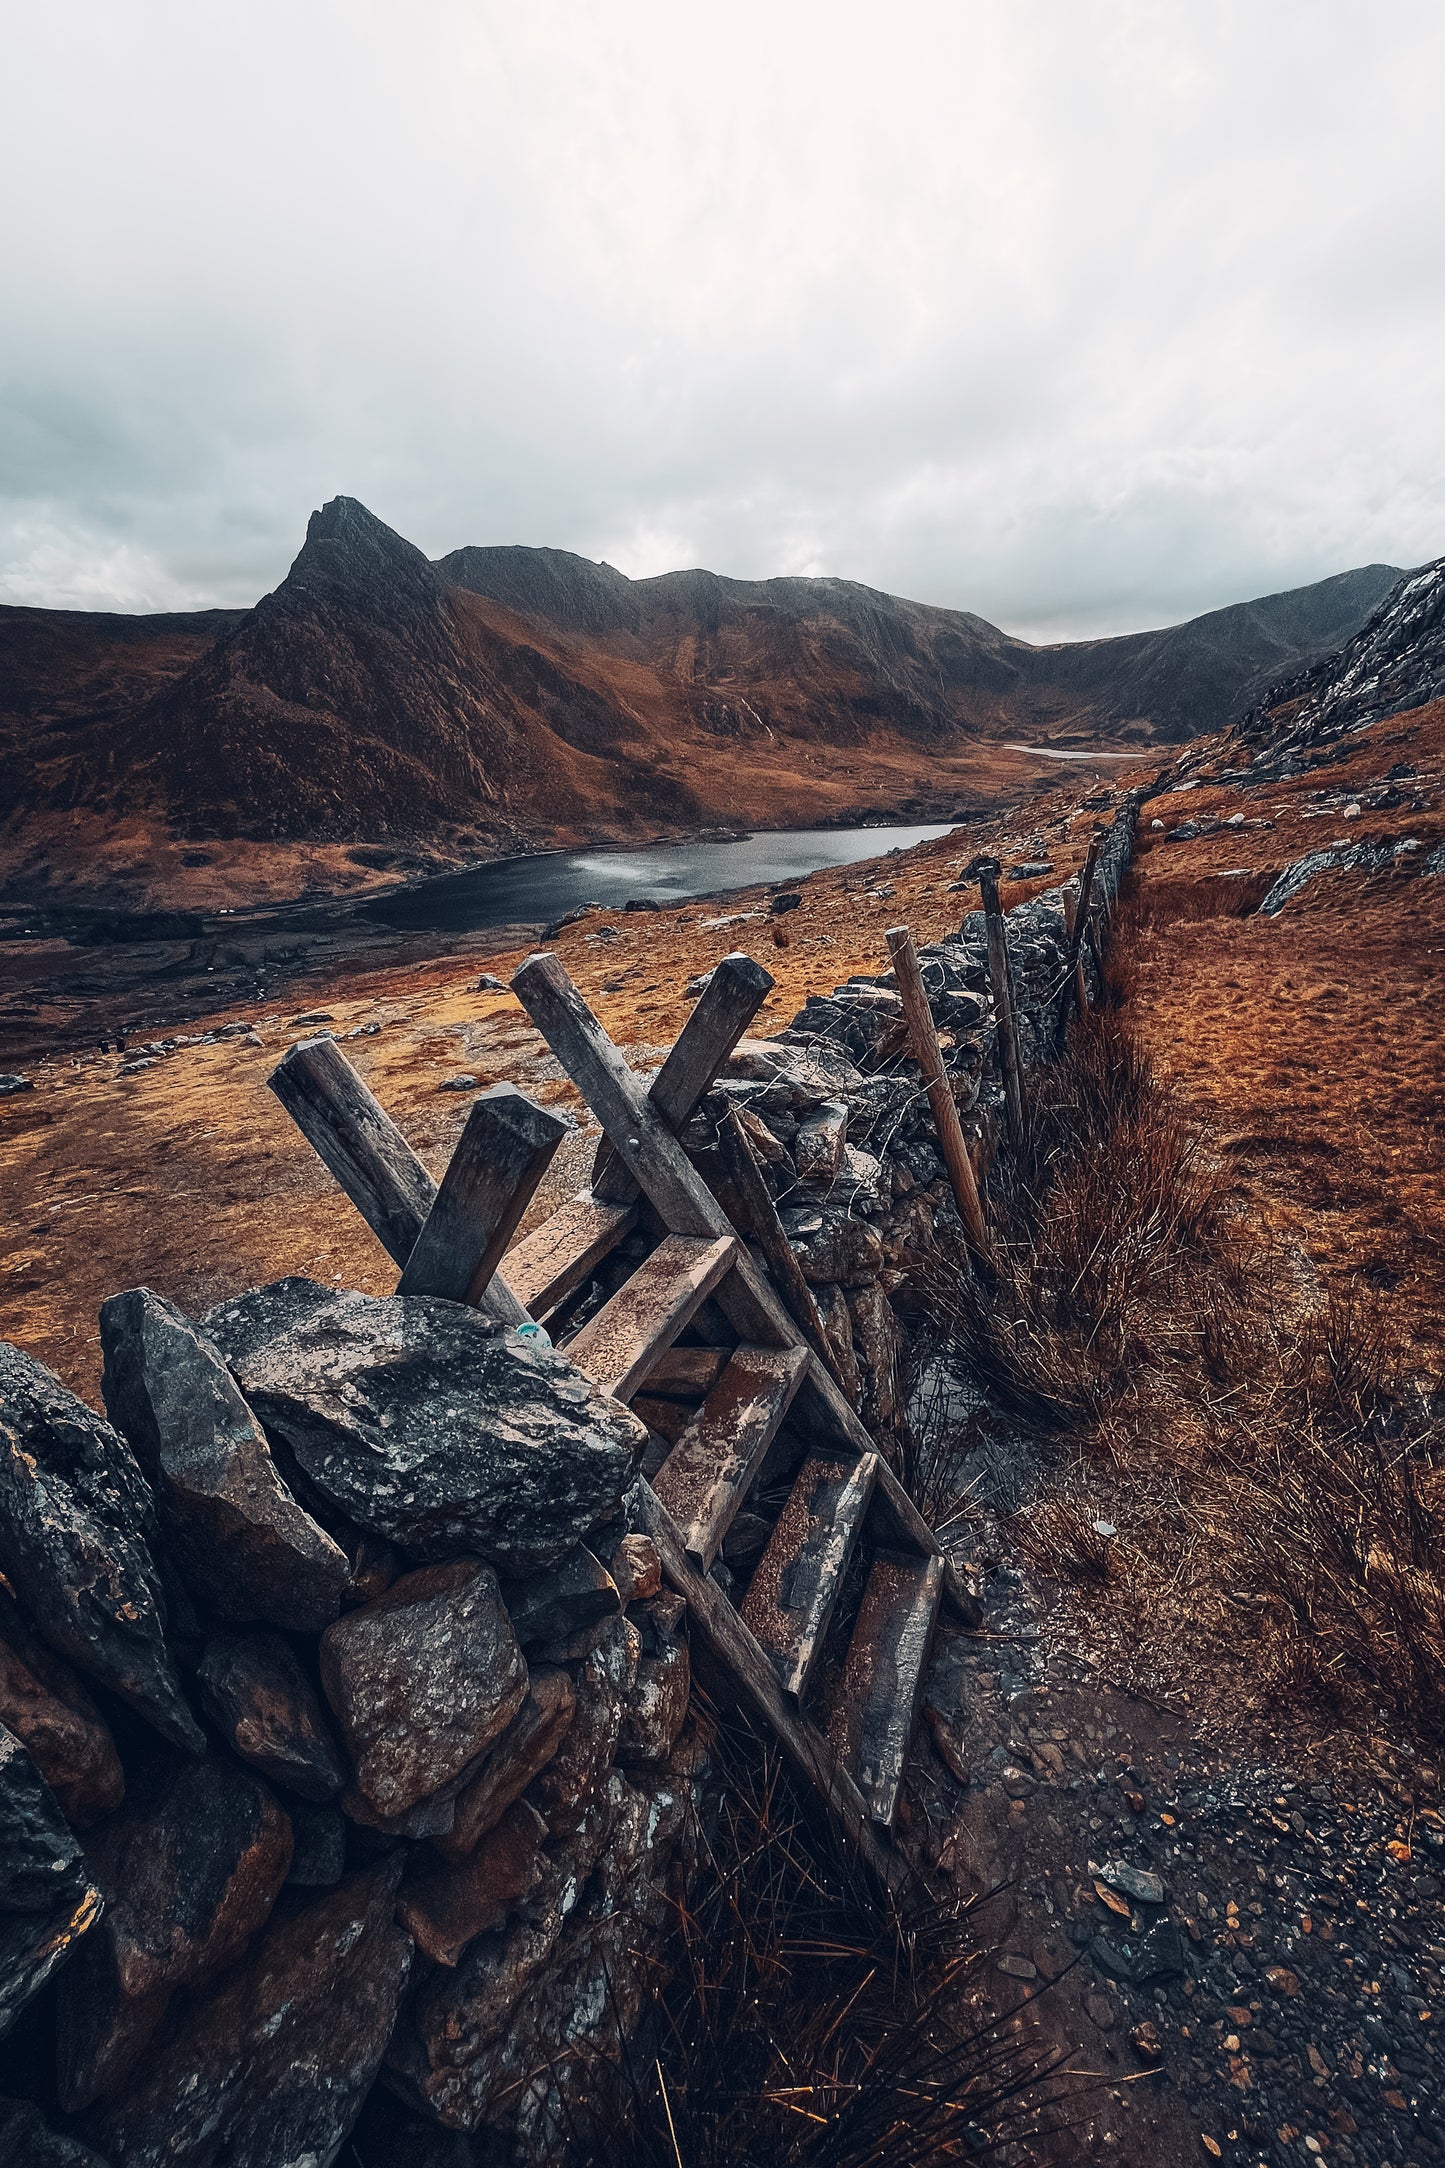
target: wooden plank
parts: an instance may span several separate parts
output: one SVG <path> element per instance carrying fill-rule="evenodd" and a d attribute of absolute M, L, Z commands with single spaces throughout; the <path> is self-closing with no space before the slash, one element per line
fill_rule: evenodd
<path fill-rule="evenodd" d="M 508 1083 L 500 1083 L 476 1098 L 429 1213 L 398 1282 L 398 1294 L 432 1295 L 472 1304 L 479 1303 L 536 1188 L 569 1126 Z M 513 1291 L 517 1323 L 528 1315 Z"/>
<path fill-rule="evenodd" d="M 734 1352 L 725 1346 L 674 1346 L 662 1352 L 646 1380 L 646 1389 L 650 1395 L 696 1398 L 707 1393 L 718 1380 Z"/>
<path fill-rule="evenodd" d="M 1079 881 L 1078 899 L 1070 942 L 1070 954 L 1082 980 L 1081 952 L 1084 941 L 1088 940 L 1098 969 L 1102 975 L 1102 955 L 1092 922 L 1093 896 L 1102 844 L 1101 832 L 1096 830 L 1090 840 Z"/>
<path fill-rule="evenodd" d="M 953 1092 L 946 1075 L 932 1016 L 909 927 L 890 928 L 886 938 L 904 1008 L 911 1050 L 921 1069 L 950 1184 L 971 1245 L 980 1259 L 989 1257 L 988 1239 L 973 1164 L 963 1136 Z"/>
<path fill-rule="evenodd" d="M 775 1204 L 735 1109 L 730 1108 L 718 1128 L 718 1144 L 724 1172 L 741 1202 L 748 1224 L 740 1230 L 757 1241 L 792 1317 L 816 1355 L 836 1378 L 836 1364 L 814 1297 L 784 1230 Z"/>
<path fill-rule="evenodd" d="M 505 1254 L 506 1280 L 534 1317 L 544 1317 L 589 1276 L 599 1261 L 636 1225 L 637 1205 L 602 1205 L 585 1189 Z"/>
<path fill-rule="evenodd" d="M 743 952 L 734 952 L 722 958 L 653 1082 L 649 1096 L 656 1111 L 672 1130 L 679 1130 L 712 1083 L 775 983 L 770 973 Z M 637 1195 L 637 1184 L 604 1134 L 594 1162 L 593 1193 L 607 1202 L 628 1202 Z"/>
<path fill-rule="evenodd" d="M 711 1565 L 804 1375 L 808 1360 L 806 1348 L 739 1347 L 654 1480 L 654 1490 L 679 1527 L 688 1554 L 704 1571 Z"/>
<path fill-rule="evenodd" d="M 681 1233 L 715 1236 L 732 1232 L 732 1223 L 673 1134 L 649 1104 L 634 1075 L 554 955 L 540 951 L 527 959 L 512 979 L 512 988 L 582 1093 L 665 1225 Z M 798 1345 L 803 1336 L 778 1295 L 742 1248 L 735 1267 L 718 1289 L 718 1304 L 742 1340 L 776 1346 Z M 826 1365 L 815 1353 L 794 1409 L 799 1420 L 828 1442 L 840 1439 L 865 1452 L 874 1444 Z"/>
<path fill-rule="evenodd" d="M 923 1555 L 938 1555 L 944 1559 L 944 1594 L 963 1624 L 976 1629 L 983 1623 L 983 1605 L 945 1554 L 935 1534 L 887 1462 L 880 1457 L 872 1503 L 872 1517 L 877 1537 L 884 1544 Z"/>
<path fill-rule="evenodd" d="M 872 1565 L 829 1718 L 828 1733 L 837 1754 L 863 1796 L 876 1823 L 891 1825 L 911 1739 L 942 1592 L 942 1559 L 881 1554 Z"/>
<path fill-rule="evenodd" d="M 740 1245 L 732 1233 L 712 1238 L 670 1234 L 613 1297 L 563 1347 L 568 1359 L 615 1397 L 625 1401 L 641 1386 L 660 1349 L 670 1345 L 733 1264 Z"/>
<path fill-rule="evenodd" d="M 802 1698 L 822 1648 L 850 1554 L 864 1523 L 876 1479 L 879 1456 L 868 1452 L 856 1459 L 811 1458 L 804 1463 L 747 1591 L 740 1614 L 768 1658 L 781 1688 L 796 1701 Z"/>
<path fill-rule="evenodd" d="M 282 1058 L 267 1083 L 396 1264 L 404 1267 L 435 1199 L 437 1186 L 408 1142 L 332 1039 L 298 1041 Z"/>
<path fill-rule="evenodd" d="M 1005 923 L 998 892 L 999 860 L 985 858 L 975 862 L 985 915 L 988 950 L 989 977 L 998 1028 L 998 1044 L 1008 1123 L 1015 1149 L 1021 1149 L 1025 1139 L 1022 1070 Z"/>
<path fill-rule="evenodd" d="M 843 1841 L 886 1886 L 901 1894 L 909 1881 L 906 1865 L 879 1834 L 864 1800 L 820 1730 L 800 1714 L 783 1693 L 767 1657 L 720 1589 L 692 1566 L 676 1525 L 645 1480 L 638 1485 L 644 1526 L 656 1546 L 669 1584 L 684 1597 L 693 1631 L 723 1667 L 747 1706 L 769 1725 L 798 1774 L 815 1788 Z"/>

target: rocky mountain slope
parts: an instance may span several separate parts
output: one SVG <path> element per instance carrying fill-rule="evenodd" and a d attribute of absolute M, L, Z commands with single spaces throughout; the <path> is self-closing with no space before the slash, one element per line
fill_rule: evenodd
<path fill-rule="evenodd" d="M 313 885 L 360 877 L 346 854 L 400 845 L 442 863 L 509 850 L 729 827 L 857 821 L 884 810 L 926 817 L 1020 791 L 1037 768 L 1006 743 L 1176 740 L 1236 718 L 1271 680 L 1347 640 L 1398 577 L 1379 565 L 1157 633 L 1033 648 L 973 615 L 923 606 L 842 580 L 735 581 L 697 570 L 638 581 L 560 550 L 463 548 L 435 564 L 351 498 L 335 498 L 316 514 L 289 575 L 252 609 L 138 618 L 31 610 L 0 610 L 0 874 L 15 890 L 118 878 L 153 898 L 179 892 L 182 868 L 210 860 L 180 844 L 235 844 L 234 897 L 258 892 L 268 851 L 271 889 L 300 886 L 301 846 Z"/>
<path fill-rule="evenodd" d="M 1271 689 L 1241 725 L 1241 736 L 1248 741 L 1269 743 L 1273 756 L 1324 742 L 1383 718 L 1425 706 L 1445 696 L 1445 561 L 1443 557 L 1412 574 L 1392 591 L 1341 650 Z"/>

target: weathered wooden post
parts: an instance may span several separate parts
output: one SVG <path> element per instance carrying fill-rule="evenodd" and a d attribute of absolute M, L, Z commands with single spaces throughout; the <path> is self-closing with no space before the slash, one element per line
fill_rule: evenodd
<path fill-rule="evenodd" d="M 718 1127 L 718 1145 L 724 1173 L 736 1192 L 748 1224 L 739 1231 L 755 1239 L 776 1280 L 785 1303 L 813 1351 L 836 1379 L 838 1368 L 811 1289 L 789 1243 L 774 1202 L 734 1108 L 730 1107 Z"/>
<path fill-rule="evenodd" d="M 1001 868 L 998 859 L 983 858 L 976 861 L 973 869 L 979 880 L 986 923 L 990 980 L 998 1029 L 999 1052 L 1008 1124 L 1015 1149 L 1022 1149 L 1025 1139 L 1025 1126 L 1021 1060 L 1004 918 L 999 898 L 998 879 Z"/>
<path fill-rule="evenodd" d="M 901 926 L 888 930 L 887 942 L 902 1000 L 912 1053 L 921 1070 L 951 1187 L 971 1245 L 980 1258 L 988 1258 L 987 1233 L 975 1175 L 944 1064 L 909 927 Z"/>

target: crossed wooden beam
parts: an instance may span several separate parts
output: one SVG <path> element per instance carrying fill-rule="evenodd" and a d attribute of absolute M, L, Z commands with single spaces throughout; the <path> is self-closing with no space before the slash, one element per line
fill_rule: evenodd
<path fill-rule="evenodd" d="M 665 1232 L 659 1250 L 567 1346 L 568 1357 L 621 1399 L 630 1398 L 672 1337 L 709 1292 L 758 1364 L 769 1350 L 784 1351 L 791 1413 L 814 1451 L 845 1453 L 883 1541 L 929 1562 L 934 1581 L 968 1623 L 978 1623 L 978 1607 L 843 1393 L 822 1351 L 784 1301 L 675 1135 L 712 1083 L 774 982 L 745 954 L 725 957 L 647 1091 L 553 954 L 537 953 L 516 972 L 511 987 L 603 1126 L 591 1184 L 518 1245 L 508 1245 L 568 1125 L 505 1082 L 479 1095 L 438 1185 L 332 1039 L 301 1041 L 277 1065 L 270 1086 L 400 1269 L 397 1291 L 466 1301 L 509 1325 L 549 1314 L 633 1225 L 645 1198 Z M 889 1885 L 900 1882 L 902 1866 L 829 1738 L 805 1716 L 774 1662 L 705 1568 L 708 1555 L 645 1481 L 641 1509 L 670 1583 L 684 1596 L 695 1627 L 754 1711 L 766 1720 L 855 1850 Z M 769 1198 L 773 1245 L 783 1239 Z"/>

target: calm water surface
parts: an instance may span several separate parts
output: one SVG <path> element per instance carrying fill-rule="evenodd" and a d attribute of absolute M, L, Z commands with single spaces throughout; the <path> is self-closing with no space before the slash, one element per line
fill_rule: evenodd
<path fill-rule="evenodd" d="M 620 908 L 631 898 L 653 898 L 665 903 L 798 878 L 822 868 L 859 862 L 945 834 L 951 823 L 927 825 L 761 832 L 733 841 L 658 845 L 634 851 L 593 850 L 507 859 L 458 874 L 441 876 L 360 907 L 360 915 L 403 929 L 463 931 L 556 918 L 587 901 Z"/>

